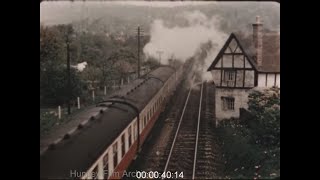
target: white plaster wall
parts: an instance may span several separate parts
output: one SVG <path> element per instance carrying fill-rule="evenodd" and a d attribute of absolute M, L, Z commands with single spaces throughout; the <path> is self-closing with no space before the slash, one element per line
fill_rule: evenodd
<path fill-rule="evenodd" d="M 215 97 L 216 97 L 215 101 L 216 105 L 216 118 L 218 121 L 226 118 L 230 118 L 233 117 L 238 118 L 240 114 L 239 108 L 248 108 L 247 101 L 248 103 L 248 95 L 250 90 L 244 89 L 229 89 L 217 88 Z M 234 108 L 236 108 L 233 110 L 223 110 L 223 103 L 221 97 L 224 96 L 231 96 L 235 98 Z"/>
<path fill-rule="evenodd" d="M 274 86 L 275 84 L 275 74 L 268 73 L 267 80 L 267 87 L 266 84 L 266 74 L 264 73 L 259 73 L 258 76 L 258 87 L 269 88 Z M 276 77 L 276 86 L 280 87 L 280 74 L 277 74 Z"/>
<path fill-rule="evenodd" d="M 223 55 L 223 67 L 232 67 L 232 55 Z"/>
<path fill-rule="evenodd" d="M 275 84 L 275 75 L 273 74 L 268 74 L 267 77 L 267 87 L 273 87 Z"/>
<path fill-rule="evenodd" d="M 265 87 L 265 86 L 266 80 L 265 82 L 266 78 L 266 74 L 262 73 L 259 73 L 258 76 L 258 87 Z"/>
<path fill-rule="evenodd" d="M 244 59 L 243 61 L 243 55 L 234 55 L 234 67 L 239 68 L 243 68 L 244 66 L 244 61 L 243 63 Z"/>
<path fill-rule="evenodd" d="M 277 74 L 276 79 L 276 86 L 280 88 L 280 74 Z"/>
<path fill-rule="evenodd" d="M 254 71 L 252 70 L 246 70 L 245 73 L 245 87 L 254 87 Z"/>

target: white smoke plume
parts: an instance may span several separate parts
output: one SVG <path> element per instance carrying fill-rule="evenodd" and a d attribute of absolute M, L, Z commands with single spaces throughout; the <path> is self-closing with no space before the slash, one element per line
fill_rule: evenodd
<path fill-rule="evenodd" d="M 208 17 L 203 13 L 199 11 L 191 11 L 178 14 L 178 17 L 185 21 L 187 21 L 186 26 L 175 26 L 171 27 L 167 26 L 163 20 L 158 19 L 154 21 L 151 25 L 150 34 L 150 42 L 147 43 L 143 49 L 143 51 L 147 57 L 151 57 L 159 59 L 159 51 L 161 51 L 161 64 L 168 64 L 168 59 L 172 57 L 180 60 L 184 62 L 188 59 L 195 56 L 200 50 L 201 45 L 210 42 L 212 43 L 211 49 L 206 53 L 210 55 L 205 58 L 205 67 L 203 67 L 203 71 L 205 72 L 223 45 L 228 35 L 218 29 L 221 19 L 216 16 Z"/>
<path fill-rule="evenodd" d="M 73 66 L 71 66 L 75 68 L 80 72 L 82 72 L 85 68 L 87 66 L 87 62 L 83 62 L 81 63 L 76 64 L 78 65 Z"/>

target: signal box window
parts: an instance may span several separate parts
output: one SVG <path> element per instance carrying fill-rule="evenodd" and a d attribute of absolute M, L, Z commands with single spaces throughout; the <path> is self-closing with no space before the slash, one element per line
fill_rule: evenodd
<path fill-rule="evenodd" d="M 234 97 L 222 97 L 222 102 L 223 110 L 234 110 L 234 104 L 235 100 Z"/>

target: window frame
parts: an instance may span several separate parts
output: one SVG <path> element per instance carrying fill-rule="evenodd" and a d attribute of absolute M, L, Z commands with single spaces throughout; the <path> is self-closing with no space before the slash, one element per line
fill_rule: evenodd
<path fill-rule="evenodd" d="M 125 144 L 125 136 L 124 132 L 121 136 L 121 142 L 120 140 L 121 144 L 121 158 L 123 158 L 126 153 Z"/>
<path fill-rule="evenodd" d="M 128 129 L 128 144 L 129 150 L 132 144 L 132 136 L 131 138 L 132 134 L 132 126 L 130 125 Z"/>
<path fill-rule="evenodd" d="M 234 111 L 235 109 L 235 98 L 233 97 L 221 97 L 222 101 L 222 104 L 223 108 L 221 108 L 225 111 Z"/>
<path fill-rule="evenodd" d="M 236 72 L 235 74 L 236 71 L 232 69 L 226 69 L 228 70 L 224 70 L 224 81 L 227 82 L 231 82 L 235 81 L 236 76 L 235 78 L 235 76 Z"/>
<path fill-rule="evenodd" d="M 118 142 L 117 142 L 115 143 L 114 143 L 112 147 L 113 149 L 113 167 L 114 165 L 113 169 L 115 169 L 117 167 L 118 163 Z"/>

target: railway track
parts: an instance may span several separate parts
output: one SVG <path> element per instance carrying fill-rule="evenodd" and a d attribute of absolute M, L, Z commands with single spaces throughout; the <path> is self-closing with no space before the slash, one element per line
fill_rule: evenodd
<path fill-rule="evenodd" d="M 197 136 L 199 136 L 199 129 L 201 113 L 201 103 L 202 99 L 203 83 L 190 88 L 188 95 L 186 99 L 184 107 L 174 136 L 172 139 L 172 142 L 168 142 L 168 144 L 171 144 L 170 150 L 168 154 L 167 159 L 163 172 L 179 173 L 180 178 L 184 178 L 191 179 L 195 174 L 195 163 L 196 158 L 198 141 Z"/>
<path fill-rule="evenodd" d="M 200 83 L 191 88 L 185 102 L 184 108 L 181 114 L 179 121 L 175 127 L 175 131 L 174 135 L 168 143 L 171 150 L 167 150 L 165 154 L 167 158 L 162 172 L 165 172 L 168 176 L 170 171 L 175 178 L 196 179 L 207 179 L 218 178 L 222 176 L 223 168 L 224 167 L 223 158 L 219 146 L 217 138 L 212 130 L 214 125 L 212 109 L 214 104 L 210 101 L 208 101 L 209 97 L 212 98 L 212 86 L 208 89 L 206 83 Z"/>
<path fill-rule="evenodd" d="M 201 121 L 199 129 L 198 147 L 197 156 L 195 170 L 195 174 L 193 179 L 220 179 L 225 176 L 223 175 L 224 169 L 224 158 L 222 152 L 220 148 L 222 143 L 219 141 L 219 137 L 215 133 L 215 129 L 212 127 L 215 127 L 214 114 L 215 105 L 214 101 L 210 101 L 210 99 L 214 99 L 214 89 L 213 85 L 208 85 L 206 82 L 204 85 L 203 96 L 205 97 L 202 102 Z"/>
<path fill-rule="evenodd" d="M 153 136 L 145 145 L 139 159 L 131 166 L 130 170 L 136 170 L 150 172 L 158 171 L 162 176 L 164 171 L 167 178 L 188 179 L 219 179 L 223 177 L 224 165 L 224 161 L 223 156 L 220 150 L 220 144 L 219 139 L 215 134 L 214 108 L 215 104 L 214 99 L 214 88 L 213 84 L 203 83 L 196 84 L 191 88 L 194 78 L 199 82 L 200 78 L 194 74 L 186 73 L 185 81 L 173 97 L 172 101 L 164 113 L 159 120 L 159 126 L 155 127 Z"/>

